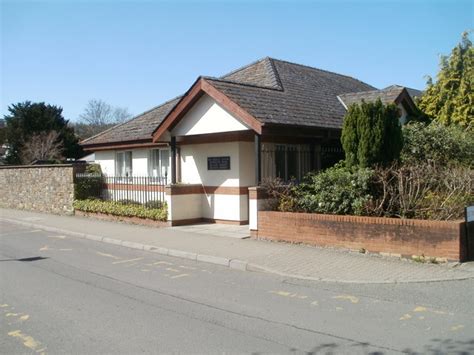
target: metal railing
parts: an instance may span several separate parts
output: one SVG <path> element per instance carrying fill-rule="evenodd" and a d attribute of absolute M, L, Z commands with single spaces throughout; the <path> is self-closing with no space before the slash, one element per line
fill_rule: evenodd
<path fill-rule="evenodd" d="M 77 173 L 75 176 L 75 199 L 81 199 L 94 198 L 104 200 L 120 202 L 126 204 L 141 204 L 147 207 L 154 207 L 165 202 L 165 187 L 168 180 L 167 176 L 162 177 L 142 176 L 108 176 L 101 174 Z"/>

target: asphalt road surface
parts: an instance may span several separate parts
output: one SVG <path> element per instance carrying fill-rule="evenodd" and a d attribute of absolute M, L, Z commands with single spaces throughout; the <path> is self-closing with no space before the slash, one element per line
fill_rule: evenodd
<path fill-rule="evenodd" d="M 73 354 L 204 353 L 244 353 L 389 354 L 393 353 L 456 354 L 474 353 L 474 280 L 431 283 L 360 285 L 300 281 L 267 274 L 237 271 L 215 265 L 196 262 L 28 228 L 2 222 L 0 226 L 0 352 L 6 354 Z"/>

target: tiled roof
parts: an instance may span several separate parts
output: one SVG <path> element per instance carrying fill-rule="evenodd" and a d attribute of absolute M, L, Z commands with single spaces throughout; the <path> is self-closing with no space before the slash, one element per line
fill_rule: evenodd
<path fill-rule="evenodd" d="M 263 123 L 331 128 L 341 128 L 345 109 L 337 98 L 343 94 L 364 91 L 375 91 L 375 88 L 354 78 L 302 65 L 292 63 L 267 57 L 256 62 L 236 70 L 219 78 L 204 78 L 212 85 L 257 119 Z M 85 145 L 150 139 L 154 131 L 179 101 L 178 97 L 138 116 L 127 122 L 114 127 L 82 142 Z"/>
<path fill-rule="evenodd" d="M 356 79 L 346 76 L 322 70 L 270 58 L 266 58 L 262 61 L 269 61 L 274 69 L 274 76 L 278 78 L 281 88 L 272 88 L 244 85 L 221 79 L 206 79 L 215 87 L 260 121 L 264 123 L 331 128 L 341 128 L 344 115 L 346 111 L 339 101 L 337 96 L 344 93 L 371 90 L 375 88 Z"/>
<path fill-rule="evenodd" d="M 352 93 L 348 93 L 339 95 L 339 97 L 347 108 L 354 103 L 359 103 L 363 100 L 366 102 L 373 102 L 379 99 L 385 104 L 394 103 L 396 99 L 400 96 L 404 88 L 400 86 L 391 86 L 381 90 L 374 90 Z"/>
<path fill-rule="evenodd" d="M 264 58 L 264 59 L 250 64 L 244 67 L 238 69 L 221 77 L 221 79 L 235 82 L 248 84 L 261 87 L 265 87 L 275 89 L 282 89 L 281 83 L 272 61 L 268 58 Z"/>
<path fill-rule="evenodd" d="M 381 90 L 385 90 L 393 88 L 405 88 L 412 99 L 413 101 L 415 98 L 419 98 L 423 95 L 423 91 L 407 87 L 405 87 L 398 85 L 391 85 Z"/>

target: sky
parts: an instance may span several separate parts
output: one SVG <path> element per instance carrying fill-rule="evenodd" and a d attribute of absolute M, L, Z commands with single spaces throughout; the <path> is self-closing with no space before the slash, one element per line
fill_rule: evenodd
<path fill-rule="evenodd" d="M 182 1 L 54 0 L 46 1 L 0 0 L 1 43 L 0 64 L 0 118 L 7 114 L 9 105 L 27 100 L 61 106 L 66 119 L 76 121 L 90 99 L 100 99 L 114 106 L 124 107 L 134 114 L 138 114 L 185 92 L 199 75 L 219 76 L 264 57 L 268 56 L 348 75 L 380 88 L 395 84 L 421 89 L 425 87 L 426 75 L 436 76 L 440 54 L 448 54 L 459 41 L 464 30 L 474 29 L 474 0 L 328 1 Z"/>

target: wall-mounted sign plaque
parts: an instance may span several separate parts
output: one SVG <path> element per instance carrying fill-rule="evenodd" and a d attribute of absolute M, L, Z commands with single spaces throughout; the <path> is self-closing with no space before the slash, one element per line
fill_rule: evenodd
<path fill-rule="evenodd" d="M 208 157 L 207 160 L 207 166 L 208 170 L 230 170 L 230 156 L 222 156 L 220 157 Z"/>

